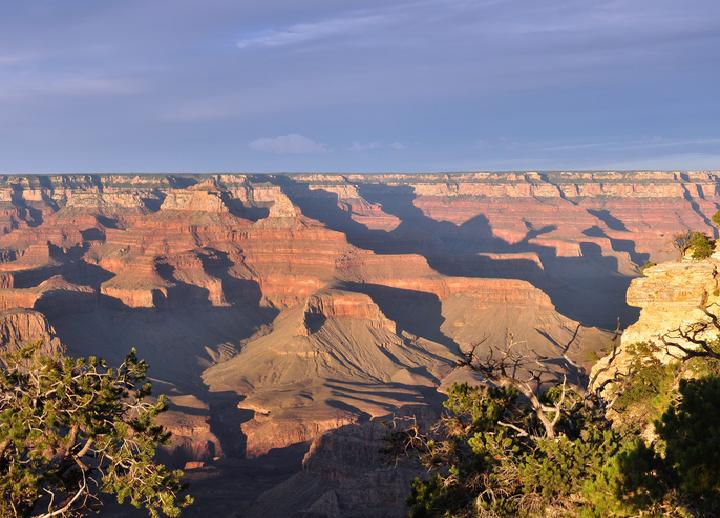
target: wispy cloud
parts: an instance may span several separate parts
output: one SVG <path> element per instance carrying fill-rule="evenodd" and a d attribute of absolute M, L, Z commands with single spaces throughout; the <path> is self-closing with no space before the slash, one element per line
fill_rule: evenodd
<path fill-rule="evenodd" d="M 502 137 L 491 139 L 477 140 L 471 147 L 475 149 L 486 151 L 526 151 L 542 154 L 546 153 L 553 154 L 587 150 L 595 152 L 622 152 L 679 148 L 710 147 L 720 146 L 720 138 L 714 137 L 680 138 L 672 138 L 657 136 L 645 138 L 635 138 L 620 140 L 579 141 L 572 139 L 565 141 L 551 141 L 521 140 Z"/>
<path fill-rule="evenodd" d="M 389 149 L 397 151 L 401 151 L 407 149 L 407 145 L 400 142 L 385 143 L 377 141 L 367 142 L 365 143 L 356 141 L 346 149 L 350 151 L 355 152 L 362 152 L 383 149 Z"/>
<path fill-rule="evenodd" d="M 242 168 L 259 170 L 298 169 L 426 169 L 449 160 L 472 167 L 515 168 L 593 167 L 624 161 L 682 164 L 709 163 L 720 153 L 720 134 L 714 130 L 720 113 L 716 86 L 720 72 L 720 3 L 716 0 L 577 0 L 396 0 L 295 1 L 277 0 L 216 1 L 199 10 L 189 1 L 162 0 L 157 2 L 96 2 L 91 10 L 77 2 L 49 2 L 39 11 L 33 2 L 5 2 L 0 19 L 0 168 L 100 166 L 105 167 L 228 169 L 236 166 L 238 141 L 247 152 Z M 165 17 L 173 21 L 160 27 L 153 20 Z"/>
<path fill-rule="evenodd" d="M 611 169 L 630 170 L 634 169 L 641 170 L 716 170 L 720 169 L 720 153 L 672 153 L 670 154 L 664 154 L 632 160 L 616 160 L 600 166 L 604 169 Z"/>
<path fill-rule="evenodd" d="M 297 23 L 278 28 L 270 28 L 246 34 L 236 40 L 236 46 L 241 49 L 264 47 L 269 48 L 288 47 L 336 37 L 347 38 L 396 24 L 403 26 L 414 25 L 419 21 L 429 22 L 434 19 L 441 19 L 447 17 L 449 13 L 463 12 L 481 5 L 494 3 L 499 0 L 487 0 L 483 3 L 476 0 L 405 0 L 400 2 L 374 7 L 351 10 L 334 16 L 301 23 Z M 395 43 L 404 39 L 401 29 L 384 35 Z M 365 45 L 371 46 L 376 39 L 363 41 Z"/>
<path fill-rule="evenodd" d="M 38 88 L 41 92 L 71 95 L 127 95 L 141 92 L 143 89 L 142 82 L 136 79 L 128 79 L 120 77 L 88 76 L 77 75 L 79 76 L 68 76 L 58 79 L 47 86 Z"/>
<path fill-rule="evenodd" d="M 5 54 L 0 54 L 0 66 L 15 65 L 27 62 L 32 57 L 27 54 Z"/>
<path fill-rule="evenodd" d="M 372 142 L 362 143 L 357 141 L 348 147 L 348 151 L 359 152 L 374 150 L 379 149 L 383 146 L 380 142 Z"/>
<path fill-rule="evenodd" d="M 0 85 L 0 101 L 10 101 L 31 100 L 46 97 L 123 96 L 144 93 L 145 87 L 143 80 L 117 77 L 93 76 L 87 76 L 71 74 L 63 75 L 51 75 L 33 74 L 9 79 Z"/>
<path fill-rule="evenodd" d="M 323 39 L 333 36 L 355 34 L 376 27 L 388 21 L 386 17 L 379 15 L 349 15 L 344 17 L 333 18 L 315 22 L 295 24 L 279 30 L 266 30 L 245 36 L 236 42 L 236 46 L 241 49 L 256 47 L 286 47 Z"/>
<path fill-rule="evenodd" d="M 259 138 L 249 143 L 249 147 L 256 151 L 278 154 L 301 154 L 322 153 L 330 151 L 326 145 L 299 134 L 290 134 L 271 138 Z"/>
<path fill-rule="evenodd" d="M 648 139 L 637 139 L 621 141 L 597 142 L 591 142 L 572 144 L 551 145 L 543 148 L 544 151 L 567 151 L 587 149 L 603 149 L 621 151 L 642 150 L 694 146 L 720 145 L 720 138 L 671 139 L 660 137 L 655 137 Z"/>

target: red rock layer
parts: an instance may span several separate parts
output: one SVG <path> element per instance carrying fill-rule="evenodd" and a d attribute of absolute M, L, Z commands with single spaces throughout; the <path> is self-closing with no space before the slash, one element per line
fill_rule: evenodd
<path fill-rule="evenodd" d="M 231 390 L 245 397 L 243 408 L 254 410 L 257 416 L 243 427 L 253 453 L 308 439 L 334 424 L 385 413 L 428 394 L 427 389 L 439 386 L 461 350 L 486 337 L 499 342 L 509 331 L 545 351 L 573 339 L 572 352 L 580 357 L 603 337 L 591 326 L 612 326 L 619 315 L 628 323 L 634 316 L 623 300 L 628 283 L 645 261 L 669 256 L 671 234 L 688 228 L 713 233 L 709 219 L 720 202 L 717 172 L 559 173 L 522 172 L 409 175 L 158 175 L 7 176 L 0 179 L 0 310 L 41 311 L 80 352 L 90 350 L 89 338 L 101 333 L 107 353 L 118 355 L 119 336 L 145 336 L 168 348 L 166 365 L 155 367 L 169 377 L 165 381 L 202 397 L 201 371 L 216 363 L 205 379 L 218 390 Z M 189 419 L 177 427 L 189 456 L 200 463 L 210 458 L 209 420 Z M 7 335 L 15 340 L 29 336 L 20 317 L 8 320 Z M 174 336 L 171 326 L 199 322 L 186 337 Z M 81 329 L 77 314 L 95 328 Z M 117 324 L 138 327 L 136 335 Z M 192 357 L 178 358 L 180 349 Z"/>

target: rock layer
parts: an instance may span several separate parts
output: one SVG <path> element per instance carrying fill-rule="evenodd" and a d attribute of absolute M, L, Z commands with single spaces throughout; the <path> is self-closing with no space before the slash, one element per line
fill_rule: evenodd
<path fill-rule="evenodd" d="M 71 353 L 100 354 L 117 361 L 134 345 L 148 359 L 161 391 L 197 398 L 208 410 L 173 409 L 173 422 L 187 459 L 197 463 L 244 449 L 251 455 L 311 439 L 329 429 L 374 418 L 410 405 L 433 406 L 441 396 L 437 391 L 467 349 L 479 341 L 498 345 L 511 335 L 539 352 L 565 351 L 580 362 L 608 338 L 596 328 L 631 323 L 638 313 L 625 302 L 625 290 L 644 262 L 669 258 L 671 234 L 688 228 L 713 233 L 709 219 L 720 201 L 718 172 L 503 173 L 343 175 L 109 175 L 9 176 L 0 178 L 0 311 L 19 311 L 26 316 L 8 318 L 3 344 L 32 338 L 30 320 L 44 316 Z M 223 422 L 212 408 L 217 396 L 233 401 Z"/>
<path fill-rule="evenodd" d="M 625 372 L 631 359 L 631 348 L 637 344 L 647 344 L 655 347 L 659 360 L 670 361 L 681 352 L 676 347 L 666 347 L 664 340 L 692 350 L 696 345 L 684 338 L 681 334 L 700 325 L 711 324 L 714 315 L 720 315 L 720 256 L 716 253 L 712 257 L 701 260 L 693 259 L 688 253 L 682 260 L 665 262 L 645 269 L 643 276 L 633 280 L 627 294 L 628 304 L 641 308 L 639 320 L 623 331 L 618 348 L 599 361 L 592 369 L 597 385 L 610 378 L 617 372 Z M 714 341 L 720 336 L 720 330 L 712 325 L 706 325 L 704 330 L 693 335 L 696 339 Z"/>
<path fill-rule="evenodd" d="M 36 311 L 19 309 L 0 311 L 0 350 L 13 351 L 26 344 L 39 344 L 42 349 L 48 352 L 56 352 L 60 351 L 61 346 L 53 328 L 48 323 L 44 315 Z"/>

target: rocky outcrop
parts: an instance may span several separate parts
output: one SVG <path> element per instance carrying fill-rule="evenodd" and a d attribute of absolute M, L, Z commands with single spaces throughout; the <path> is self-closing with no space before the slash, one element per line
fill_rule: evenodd
<path fill-rule="evenodd" d="M 327 416 L 323 419 L 320 415 L 296 415 L 279 418 L 272 414 L 263 414 L 257 413 L 252 420 L 242 426 L 242 432 L 247 436 L 246 456 L 252 458 L 264 455 L 276 448 L 284 448 L 288 446 L 312 441 L 329 430 L 333 430 L 357 421 L 357 417 L 348 412 L 337 412 L 335 416 Z"/>
<path fill-rule="evenodd" d="M 120 277 L 105 285 L 104 294 L 131 307 L 158 307 L 173 299 L 183 305 L 187 296 L 196 303 L 220 306 L 233 303 L 224 291 L 232 284 L 211 273 L 186 275 L 191 281 L 165 278 L 163 283 L 141 271 L 169 258 L 204 248 L 222 252 L 239 280 L 259 283 L 262 298 L 274 306 L 296 305 L 337 276 L 363 280 L 362 270 L 378 277 L 377 268 L 404 269 L 408 254 L 423 255 L 432 268 L 449 277 L 495 277 L 525 280 L 544 290 L 551 285 L 601 284 L 603 303 L 621 299 L 626 286 L 617 280 L 602 282 L 603 277 L 632 276 L 649 255 L 658 260 L 669 256 L 668 236 L 684 227 L 709 231 L 708 217 L 714 210 L 718 179 L 717 173 L 642 172 L 544 173 L 525 172 L 406 175 L 305 175 L 283 176 L 220 175 L 201 176 L 141 175 L 7 176 L 0 183 L 0 199 L 7 205 L 0 281 L 1 288 L 24 288 L 36 285 L 49 267 L 63 272 L 69 264 L 95 264 Z M 554 304 L 574 318 L 591 322 L 593 312 L 572 314 L 575 303 L 560 308 L 561 294 L 550 293 Z M 350 251 L 359 249 L 381 254 L 359 254 L 351 268 L 344 261 Z M 577 285 L 577 298 L 586 286 Z M 174 270 L 182 278 L 183 267 Z"/>
<path fill-rule="evenodd" d="M 219 213 L 225 213 L 229 212 L 228 207 L 223 203 L 220 192 L 216 191 L 194 190 L 173 190 L 168 192 L 162 204 L 161 209 L 167 211 L 174 210 Z"/>
<path fill-rule="evenodd" d="M 304 333 L 311 334 L 319 329 L 327 319 L 347 318 L 366 322 L 368 326 L 394 333 L 397 325 L 388 319 L 368 295 L 362 293 L 350 292 L 339 290 L 326 290 L 310 296 L 304 306 Z"/>
<path fill-rule="evenodd" d="M 652 343 L 673 330 L 684 328 L 696 322 L 709 320 L 703 311 L 704 307 L 713 310 L 720 301 L 720 279 L 718 275 L 720 260 L 711 258 L 700 261 L 688 259 L 676 262 L 667 262 L 645 269 L 644 276 L 634 280 L 628 291 L 627 300 L 630 305 L 642 308 L 639 320 L 624 331 L 622 340 L 625 344 L 645 342 Z"/>
<path fill-rule="evenodd" d="M 632 345 L 643 343 L 656 346 L 658 359 L 670 361 L 674 358 L 669 354 L 680 354 L 679 350 L 665 346 L 662 338 L 690 349 L 697 346 L 682 337 L 682 332 L 712 322 L 712 315 L 720 315 L 720 258 L 714 256 L 703 260 L 696 260 L 687 256 L 681 260 L 662 263 L 645 269 L 643 276 L 633 280 L 627 294 L 628 304 L 641 308 L 639 320 L 622 332 L 619 348 L 595 364 L 593 371 L 597 385 L 612 377 L 616 372 L 623 372 L 631 359 L 628 352 Z M 709 324 L 704 331 L 697 334 L 694 338 L 711 341 L 716 340 L 720 335 L 720 329 Z"/>
<path fill-rule="evenodd" d="M 192 395 L 170 396 L 170 406 L 168 410 L 158 416 L 157 420 L 171 435 L 169 444 L 162 447 L 160 456 L 163 462 L 182 468 L 196 468 L 201 467 L 222 457 L 223 453 L 220 442 L 216 435 L 212 432 L 210 424 L 210 410 L 207 404 Z"/>
<path fill-rule="evenodd" d="M 433 392 L 440 379 L 450 372 L 459 359 L 457 348 L 417 337 L 406 338 L 380 309 L 369 295 L 335 289 L 324 291 L 310 297 L 302 306 L 284 311 L 274 321 L 272 331 L 249 340 L 235 357 L 207 370 L 203 378 L 213 391 L 234 391 L 248 396 L 239 403 L 239 408 L 254 411 L 254 418 L 241 426 L 247 438 L 247 454 L 251 456 L 261 455 L 272 449 L 311 440 L 325 431 L 371 416 L 379 416 L 411 403 L 429 403 L 433 398 L 425 392 Z"/>
<path fill-rule="evenodd" d="M 61 350 L 61 345 L 53 329 L 42 314 L 36 311 L 19 309 L 0 311 L 0 350 L 9 351 L 16 350 L 24 345 L 39 343 L 46 352 L 57 352 Z"/>
<path fill-rule="evenodd" d="M 422 472 L 422 468 L 407 459 L 394 459 L 384 454 L 391 425 L 388 421 L 379 420 L 362 424 L 347 425 L 322 435 L 314 440 L 304 458 L 302 471 L 286 481 L 261 495 L 247 514 L 251 517 L 291 517 L 295 518 L 317 516 L 328 518 L 353 517 L 399 517 L 408 515 L 405 503 L 411 481 Z"/>

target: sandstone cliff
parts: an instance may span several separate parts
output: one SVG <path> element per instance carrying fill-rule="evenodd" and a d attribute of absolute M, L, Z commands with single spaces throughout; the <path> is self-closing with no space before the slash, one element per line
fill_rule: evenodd
<path fill-rule="evenodd" d="M 35 343 L 39 343 L 43 349 L 49 352 L 57 352 L 61 349 L 61 345 L 53 329 L 42 314 L 37 311 L 18 309 L 0 311 L 0 350 L 13 351 L 24 345 Z"/>
<path fill-rule="evenodd" d="M 247 438 L 247 454 L 253 456 L 265 453 L 270 449 L 310 440 L 323 432 L 369 416 L 379 416 L 410 403 L 421 404 L 428 398 L 425 392 L 452 370 L 453 366 L 459 359 L 457 352 L 435 342 L 421 339 L 409 340 L 397 334 L 397 324 L 389 320 L 368 295 L 338 290 L 327 290 L 308 298 L 304 305 L 281 313 L 275 320 L 272 332 L 250 339 L 237 356 L 207 370 L 203 378 L 213 391 L 232 390 L 249 396 L 239 403 L 240 408 L 254 410 L 254 418 L 241 427 Z"/>
<path fill-rule="evenodd" d="M 311 441 L 334 428 L 349 426 L 409 407 L 433 407 L 463 351 L 478 342 L 503 343 L 509 334 L 542 354 L 562 349 L 580 364 L 609 339 L 604 329 L 635 322 L 638 303 L 644 307 L 642 319 L 625 334 L 639 340 L 652 327 L 650 306 L 661 312 L 662 297 L 695 303 L 695 279 L 672 286 L 677 275 L 664 266 L 647 270 L 647 277 L 634 284 L 627 304 L 624 293 L 642 263 L 670 258 L 671 234 L 688 228 L 713 233 L 709 218 L 720 201 L 719 172 L 643 172 L 465 173 L 461 174 L 113 175 L 7 176 L 0 178 L 0 310 L 14 312 L 3 332 L 8 344 L 45 334 L 61 339 L 72 354 L 99 354 L 118 362 L 131 346 L 137 346 L 160 390 L 187 400 L 174 406 L 165 423 L 176 432 L 177 460 L 212 463 L 216 457 L 265 454 L 268 450 Z M 343 508 L 349 500 L 341 491 L 318 496 L 318 507 Z M 711 301 L 716 295 L 708 271 L 694 274 Z M 680 263 L 678 272 L 695 270 L 696 264 Z M 659 293 L 657 300 L 642 299 L 642 291 Z"/>
<path fill-rule="evenodd" d="M 662 263 L 645 269 L 643 276 L 633 280 L 628 290 L 627 297 L 628 304 L 641 308 L 639 319 L 622 332 L 619 347 L 598 362 L 592 369 L 598 385 L 613 376 L 615 372 L 623 372 L 631 358 L 627 355 L 629 348 L 635 344 L 646 343 L 657 347 L 659 359 L 672 360 L 668 353 L 677 355 L 681 352 L 675 348 L 667 349 L 662 338 L 690 349 L 696 346 L 682 337 L 681 332 L 694 328 L 697 324 L 710 323 L 713 315 L 720 315 L 720 278 L 718 274 L 720 259 L 716 254 L 711 258 L 700 260 L 693 259 L 689 254 L 681 260 Z M 698 339 L 716 340 L 720 334 L 720 330 L 711 325 L 703 332 L 696 334 Z"/>
<path fill-rule="evenodd" d="M 421 473 L 423 469 L 406 459 L 399 459 L 398 463 L 383 454 L 390 423 L 383 421 L 375 421 L 357 425 L 348 425 L 323 435 L 314 440 L 303 460 L 302 470 L 277 486 L 261 494 L 248 513 L 248 517 L 259 518 L 304 517 L 315 516 L 327 518 L 354 517 L 380 517 L 405 516 L 407 512 L 404 504 L 412 480 Z"/>

